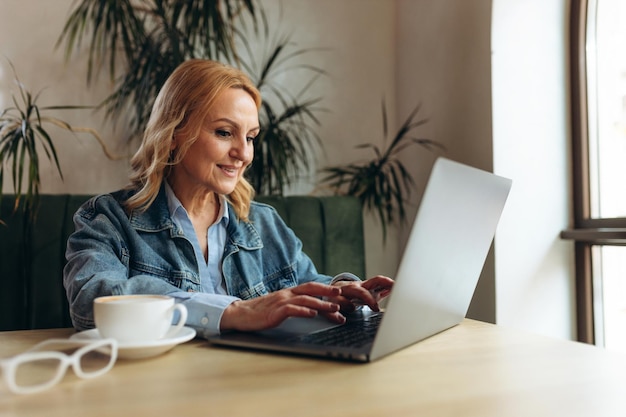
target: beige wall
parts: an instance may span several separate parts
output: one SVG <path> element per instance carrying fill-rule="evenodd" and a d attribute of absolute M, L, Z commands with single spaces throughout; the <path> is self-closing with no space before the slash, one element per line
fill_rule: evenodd
<path fill-rule="evenodd" d="M 568 227 L 572 208 L 571 203 L 568 54 L 567 54 L 569 0 L 495 0 L 493 4 L 492 47 L 492 67 L 494 138 L 494 169 L 496 173 L 513 178 L 514 184 L 496 238 L 496 278 L 497 319 L 498 323 L 564 338 L 576 338 L 573 242 L 560 240 L 559 233 Z"/>
<path fill-rule="evenodd" d="M 423 115 L 428 121 L 423 130 L 424 136 L 439 142 L 447 148 L 445 155 L 450 158 L 492 172 L 491 65 L 490 46 L 491 0 L 460 1 L 456 0 L 402 0 L 397 3 L 397 69 L 396 88 L 398 92 L 398 122 L 402 121 L 417 103 L 422 103 Z M 495 323 L 495 278 L 493 272 L 493 257 L 491 254 L 477 289 L 469 313 L 471 317 Z M 423 189 L 435 156 L 427 152 L 412 152 L 404 157 L 416 177 L 420 179 L 419 190 Z M 416 213 L 421 193 L 417 193 L 412 200 L 410 218 Z M 408 229 L 404 228 L 399 237 L 402 247 L 408 236 Z"/>

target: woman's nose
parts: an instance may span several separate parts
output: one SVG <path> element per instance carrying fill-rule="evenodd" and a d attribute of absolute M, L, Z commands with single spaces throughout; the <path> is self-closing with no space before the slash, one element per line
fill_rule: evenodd
<path fill-rule="evenodd" d="M 247 137 L 242 137 L 244 138 L 239 138 L 235 141 L 233 141 L 233 145 L 230 153 L 231 157 L 241 160 L 245 163 L 249 163 L 252 161 L 254 153 L 254 148 L 252 142 L 248 141 Z"/>

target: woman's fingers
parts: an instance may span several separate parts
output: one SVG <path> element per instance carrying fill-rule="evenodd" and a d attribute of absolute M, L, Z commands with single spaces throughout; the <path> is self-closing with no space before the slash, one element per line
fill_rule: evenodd
<path fill-rule="evenodd" d="M 367 280 L 363 282 L 363 287 L 369 290 L 375 290 L 382 293 L 384 291 L 389 292 L 393 286 L 394 280 L 388 277 L 378 275 Z"/>
<path fill-rule="evenodd" d="M 365 304 L 375 311 L 379 311 L 378 300 L 389 293 L 393 285 L 393 280 L 383 276 L 377 276 L 365 281 L 341 282 L 331 286 L 315 282 L 311 282 L 273 292 L 253 299 L 234 302 L 225 310 L 221 320 L 222 329 L 255 330 L 261 330 L 277 326 L 289 317 L 314 317 L 319 314 L 331 321 L 340 324 L 345 322 L 345 318 L 340 312 L 353 312 L 356 305 Z"/>
<path fill-rule="evenodd" d="M 341 287 L 342 291 L 341 296 L 335 300 L 342 306 L 342 311 L 349 312 L 353 311 L 356 305 L 366 305 L 375 311 L 379 311 L 378 301 L 387 296 L 390 292 L 394 282 L 391 278 L 379 275 L 371 278 L 365 281 L 346 281 L 338 283 Z"/>
<path fill-rule="evenodd" d="M 327 319 L 328 320 L 334 323 L 341 324 L 345 323 L 346 319 L 344 315 L 339 312 L 335 312 L 333 313 L 322 313 L 321 315 Z"/>
<path fill-rule="evenodd" d="M 339 320 L 337 316 L 341 306 L 331 300 L 341 294 L 341 289 L 318 283 L 311 282 L 294 287 L 284 289 L 259 297 L 248 300 L 235 301 L 223 313 L 221 323 L 221 330 L 235 329 L 240 330 L 261 330 L 277 326 L 289 317 L 314 317 L 320 313 Z"/>
<path fill-rule="evenodd" d="M 341 294 L 341 289 L 337 287 L 319 283 L 315 282 L 309 282 L 284 290 L 286 291 L 290 291 L 294 294 L 301 295 L 308 295 L 314 297 L 333 297 L 337 296 Z"/>

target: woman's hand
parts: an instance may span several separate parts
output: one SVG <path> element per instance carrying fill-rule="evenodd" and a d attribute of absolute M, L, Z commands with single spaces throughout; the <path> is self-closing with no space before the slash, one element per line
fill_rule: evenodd
<path fill-rule="evenodd" d="M 235 301 L 225 309 L 219 326 L 222 331 L 229 330 L 252 331 L 272 328 L 277 326 L 290 317 L 298 317 L 311 318 L 319 314 L 334 322 L 341 324 L 345 322 L 345 318 L 339 311 L 341 306 L 332 300 L 340 299 L 342 288 L 314 282 L 309 282 L 295 287 L 283 289 L 254 299 Z"/>
<path fill-rule="evenodd" d="M 364 281 L 338 281 L 332 285 L 342 288 L 340 296 L 327 297 L 328 301 L 331 301 L 340 305 L 340 312 L 349 313 L 354 311 L 358 305 L 366 305 L 375 311 L 379 311 L 379 307 L 378 302 L 385 297 L 389 295 L 393 286 L 394 281 L 388 277 L 379 275 Z"/>

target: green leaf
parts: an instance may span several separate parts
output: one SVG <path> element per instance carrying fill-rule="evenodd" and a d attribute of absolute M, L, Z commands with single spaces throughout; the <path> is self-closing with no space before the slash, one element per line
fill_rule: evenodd
<path fill-rule="evenodd" d="M 85 106 L 65 106 L 39 107 L 36 103 L 42 91 L 33 96 L 18 79 L 15 74 L 16 85 L 19 91 L 18 95 L 12 95 L 14 107 L 4 108 L 0 114 L 0 179 L 5 179 L 5 170 L 10 171 L 11 181 L 16 198 L 15 211 L 21 206 L 26 214 L 32 217 L 36 216 L 41 182 L 40 175 L 40 157 L 37 150 L 42 149 L 45 155 L 55 166 L 63 181 L 63 177 L 55 145 L 45 123 L 73 132 L 78 129 L 91 130 L 82 128 L 74 128 L 69 124 L 58 119 L 44 116 L 42 112 L 50 110 L 74 109 L 85 108 Z M 3 190 L 3 182 L 0 180 L 0 196 Z M 15 72 L 13 65 L 9 62 Z"/>
<path fill-rule="evenodd" d="M 57 42 L 56 47 L 65 44 L 66 60 L 86 42 L 90 42 L 87 69 L 87 84 L 94 79 L 103 63 L 108 62 L 109 79 L 115 83 L 114 91 L 99 105 L 99 109 L 104 109 L 106 118 L 116 122 L 128 118 L 130 130 L 128 140 L 139 137 L 144 130 L 154 100 L 165 80 L 178 65 L 187 59 L 195 57 L 239 61 L 234 45 L 235 33 L 233 23 L 247 16 L 256 22 L 257 12 L 256 2 L 252 0 L 185 0 L 177 1 L 155 0 L 81 0 L 76 2 Z"/>
<path fill-rule="evenodd" d="M 357 196 L 365 209 L 374 213 L 380 222 L 385 240 L 388 225 L 406 222 L 406 210 L 405 205 L 409 200 L 410 194 L 415 187 L 415 183 L 409 171 L 396 156 L 414 145 L 418 145 L 430 151 L 437 150 L 446 150 L 443 146 L 434 141 L 427 139 L 418 139 L 410 136 L 411 132 L 426 123 L 426 119 L 414 120 L 422 106 L 418 105 L 414 108 L 397 131 L 391 141 L 387 141 L 388 130 L 386 105 L 383 99 L 382 106 L 383 132 L 383 144 L 388 144 L 383 150 L 371 143 L 359 144 L 354 148 L 364 150 L 370 150 L 375 154 L 372 159 L 359 163 L 353 163 L 343 166 L 333 166 L 323 169 L 321 182 L 327 185 L 337 193 Z"/>

